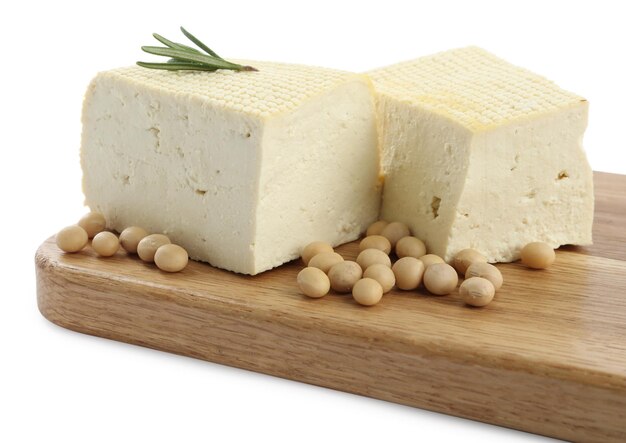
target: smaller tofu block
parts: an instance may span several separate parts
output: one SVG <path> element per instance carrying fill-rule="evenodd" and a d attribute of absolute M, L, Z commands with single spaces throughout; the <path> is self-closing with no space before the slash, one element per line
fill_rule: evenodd
<path fill-rule="evenodd" d="M 385 179 L 381 216 L 384 220 L 406 222 L 414 234 L 426 242 L 429 252 L 439 255 L 448 261 L 459 251 L 466 248 L 476 248 L 492 262 L 508 262 L 518 259 L 523 246 L 529 242 L 542 241 L 554 247 L 566 244 L 590 245 L 594 205 L 592 172 L 582 147 L 582 141 L 587 122 L 588 103 L 583 98 L 561 89 L 547 79 L 510 64 L 479 48 L 471 47 L 453 50 L 375 70 L 369 73 L 377 90 Z"/>
<path fill-rule="evenodd" d="M 302 248 L 311 241 L 322 240 L 337 245 L 356 239 L 378 216 L 381 186 L 377 129 L 373 89 L 367 76 L 328 69 L 275 63 L 246 62 L 258 68 L 259 72 L 172 72 L 133 67 L 117 69 L 98 74 L 88 88 L 84 102 L 81 157 L 84 193 L 88 207 L 104 214 L 111 228 L 120 231 L 131 225 L 138 225 L 153 233 L 163 233 L 188 250 L 190 257 L 238 273 L 257 274 L 298 257 Z"/>

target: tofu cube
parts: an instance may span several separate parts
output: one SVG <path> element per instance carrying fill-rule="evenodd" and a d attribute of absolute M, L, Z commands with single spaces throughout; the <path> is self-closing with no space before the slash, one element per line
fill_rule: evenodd
<path fill-rule="evenodd" d="M 356 239 L 378 215 L 381 185 L 375 107 L 371 82 L 366 76 L 327 69 L 275 63 L 250 62 L 259 72 L 172 72 L 133 67 L 117 69 L 98 74 L 88 88 L 84 102 L 81 157 L 84 193 L 88 207 L 104 214 L 111 228 L 120 231 L 131 225 L 138 225 L 153 233 L 163 233 L 188 250 L 190 258 L 242 274 L 256 274 L 297 258 L 307 242 L 322 240 L 338 245 Z"/>
<path fill-rule="evenodd" d="M 476 248 L 492 262 L 510 262 L 518 259 L 523 246 L 529 242 L 542 241 L 554 247 L 566 244 L 590 245 L 594 206 L 592 173 L 582 146 L 583 135 L 587 124 L 588 102 L 582 98 L 564 90 L 542 77 L 510 64 L 479 48 L 470 47 L 453 50 L 375 70 L 369 73 L 377 91 L 385 178 L 381 219 L 406 222 L 415 234 L 426 242 L 429 252 L 439 255 L 448 261 L 459 251 L 466 248 Z"/>

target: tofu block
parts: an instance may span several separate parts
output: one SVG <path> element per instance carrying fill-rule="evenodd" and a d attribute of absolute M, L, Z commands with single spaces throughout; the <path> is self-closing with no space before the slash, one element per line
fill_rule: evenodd
<path fill-rule="evenodd" d="M 476 248 L 492 262 L 510 262 L 518 259 L 522 246 L 533 241 L 543 241 L 554 247 L 566 244 L 586 245 L 591 243 L 594 203 L 592 173 L 582 146 L 583 135 L 587 124 L 588 103 L 585 99 L 561 89 L 547 79 L 510 64 L 479 48 L 469 46 L 375 70 L 369 73 L 376 88 L 385 181 L 381 213 L 381 219 L 406 222 L 414 234 L 424 240 L 430 252 L 442 256 L 447 262 L 463 248 Z"/>
<path fill-rule="evenodd" d="M 105 214 L 110 228 L 120 231 L 131 225 L 138 225 L 153 233 L 163 233 L 188 250 L 190 257 L 238 273 L 257 274 L 298 257 L 302 248 L 311 241 L 322 240 L 337 245 L 356 239 L 379 214 L 381 186 L 378 143 L 374 98 L 371 82 L 366 76 L 328 69 L 275 63 L 247 62 L 258 68 L 259 72 L 172 72 L 133 67 L 116 69 L 98 74 L 88 88 L 84 102 L 81 158 L 85 200 L 90 209 Z"/>

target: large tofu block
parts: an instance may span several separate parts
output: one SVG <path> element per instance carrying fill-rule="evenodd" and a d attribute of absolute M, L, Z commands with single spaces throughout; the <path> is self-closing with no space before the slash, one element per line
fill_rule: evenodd
<path fill-rule="evenodd" d="M 356 239 L 378 215 L 381 183 L 374 97 L 370 81 L 366 76 L 327 69 L 272 63 L 251 62 L 260 72 L 167 72 L 135 67 L 117 69 L 98 74 L 89 86 L 84 102 L 81 159 L 83 171 L 83 187 L 87 205 L 105 215 L 111 228 L 120 231 L 131 225 L 141 226 L 151 232 L 164 233 L 188 250 L 191 258 L 239 273 L 256 274 L 298 257 L 303 246 L 313 240 L 324 240 L 336 245 Z"/>
<path fill-rule="evenodd" d="M 508 63 L 479 48 L 472 47 L 453 50 L 379 69 L 369 73 L 376 87 L 385 177 L 381 218 L 406 222 L 417 236 L 423 239 L 431 252 L 450 260 L 460 249 L 474 248 L 486 255 L 490 262 L 506 262 L 518 259 L 522 247 L 532 241 L 543 241 L 555 247 L 566 244 L 590 245 L 594 202 L 591 170 L 582 147 L 582 141 L 587 122 L 588 103 L 583 98 L 563 90 L 544 78 Z"/>

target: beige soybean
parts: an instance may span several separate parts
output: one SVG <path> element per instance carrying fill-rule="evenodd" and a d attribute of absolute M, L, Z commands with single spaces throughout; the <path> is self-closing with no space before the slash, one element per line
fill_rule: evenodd
<path fill-rule="evenodd" d="M 453 266 L 461 275 L 465 275 L 468 267 L 472 264 L 478 262 L 487 262 L 487 258 L 476 250 L 470 248 L 459 251 L 454 257 L 452 261 Z"/>
<path fill-rule="evenodd" d="M 372 306 L 378 303 L 381 299 L 383 295 L 383 288 L 377 281 L 371 278 L 363 278 L 355 284 L 352 290 L 353 297 L 357 303 L 366 306 Z"/>
<path fill-rule="evenodd" d="M 482 307 L 487 305 L 493 300 L 495 293 L 494 285 L 487 279 L 479 277 L 472 277 L 465 280 L 461 285 L 459 289 L 459 293 L 462 299 L 466 304 L 477 307 Z"/>
<path fill-rule="evenodd" d="M 421 260 L 426 268 L 432 264 L 437 263 L 444 263 L 444 260 L 440 257 L 434 254 L 427 254 L 420 257 L 419 258 L 420 262 Z"/>
<path fill-rule="evenodd" d="M 380 235 L 385 236 L 390 242 L 393 249 L 401 238 L 411 235 L 409 229 L 406 224 L 399 222 L 391 222 L 381 231 Z"/>
<path fill-rule="evenodd" d="M 366 249 L 377 249 L 382 251 L 388 254 L 391 252 L 391 244 L 387 238 L 380 235 L 373 235 L 366 237 L 360 242 L 359 247 L 359 251 L 362 251 Z"/>
<path fill-rule="evenodd" d="M 302 260 L 307 267 L 311 259 L 315 256 L 323 252 L 334 252 L 333 247 L 329 243 L 321 241 L 315 241 L 305 246 L 302 251 L 301 256 Z"/>
<path fill-rule="evenodd" d="M 321 252 L 309 260 L 308 266 L 320 269 L 325 273 L 328 273 L 332 266 L 340 262 L 344 261 L 343 257 L 337 253 L 333 252 Z"/>
<path fill-rule="evenodd" d="M 361 251 L 357 257 L 356 261 L 361 267 L 364 271 L 370 266 L 376 264 L 383 264 L 391 268 L 391 260 L 387 254 L 382 251 L 378 249 L 366 249 Z"/>
<path fill-rule="evenodd" d="M 330 291 L 330 281 L 328 276 L 320 269 L 313 267 L 306 267 L 300 271 L 297 277 L 297 284 L 301 292 L 305 295 L 312 298 L 319 298 L 324 296 Z"/>
<path fill-rule="evenodd" d="M 154 257 L 154 261 L 157 267 L 162 270 L 168 272 L 178 272 L 183 270 L 188 264 L 188 254 L 186 250 L 180 246 L 175 244 L 166 244 L 159 247 L 156 252 Z"/>
<path fill-rule="evenodd" d="M 77 225 L 73 225 L 61 229 L 56 235 L 56 243 L 59 248 L 65 252 L 73 253 L 81 250 L 88 244 L 88 234 L 83 228 Z"/>
<path fill-rule="evenodd" d="M 89 238 L 93 238 L 97 234 L 103 231 L 106 227 L 106 222 L 105 218 L 101 213 L 95 212 L 90 212 L 86 214 L 79 220 L 78 225 L 82 227 L 87 233 Z"/>
<path fill-rule="evenodd" d="M 95 252 L 101 256 L 105 257 L 109 257 L 115 254 L 119 250 L 120 244 L 118 237 L 114 233 L 106 231 L 104 231 L 96 234 L 93 239 L 91 244 L 92 248 Z"/>
<path fill-rule="evenodd" d="M 543 242 L 533 242 L 526 245 L 521 252 L 521 259 L 522 263 L 531 268 L 536 269 L 544 269 L 550 266 L 556 259 L 554 248 Z"/>
<path fill-rule="evenodd" d="M 388 293 L 392 289 L 396 282 L 395 275 L 391 268 L 383 264 L 375 264 L 370 266 L 364 271 L 363 276 L 365 278 L 371 278 L 379 282 L 379 283 L 383 289 L 383 293 Z"/>
<path fill-rule="evenodd" d="M 137 253 L 142 260 L 148 262 L 154 262 L 154 257 L 156 252 L 158 248 L 166 244 L 170 244 L 171 242 L 169 238 L 165 235 L 161 234 L 150 234 L 140 240 L 137 247 Z"/>
<path fill-rule="evenodd" d="M 395 276 L 396 281 L 396 285 L 399 289 L 406 290 L 412 290 L 417 288 L 421 283 L 424 272 L 424 264 L 418 259 L 414 257 L 403 257 L 394 263 L 392 270 Z"/>
<path fill-rule="evenodd" d="M 397 243 L 395 249 L 396 254 L 399 258 L 408 257 L 420 258 L 426 254 L 426 247 L 423 241 L 415 237 L 411 236 L 407 236 L 400 239 Z"/>
<path fill-rule="evenodd" d="M 368 227 L 366 232 L 366 236 L 379 235 L 380 235 L 382 231 L 389 223 L 389 222 L 382 220 L 380 220 L 373 223 Z"/>
<path fill-rule="evenodd" d="M 128 253 L 137 253 L 137 248 L 139 243 L 142 239 L 148 235 L 148 232 L 143 229 L 142 227 L 132 226 L 128 227 L 121 232 L 119 239 L 122 246 Z"/>
<path fill-rule="evenodd" d="M 445 263 L 436 263 L 430 265 L 424 272 L 423 280 L 425 288 L 431 293 L 437 295 L 447 295 L 454 291 L 458 283 L 458 275 L 455 269 L 451 266 Z"/>
<path fill-rule="evenodd" d="M 332 289 L 340 293 L 347 293 L 351 291 L 356 282 L 360 280 L 363 274 L 362 270 L 359 264 L 353 261 L 342 261 L 332 266 L 328 272 L 328 276 Z"/>
<path fill-rule="evenodd" d="M 477 262 L 470 265 L 467 269 L 465 274 L 465 278 L 468 279 L 474 277 L 479 277 L 484 278 L 490 281 L 493 285 L 496 291 L 500 289 L 503 283 L 503 278 L 501 273 L 499 269 L 493 265 L 487 263 L 481 262 Z"/>

